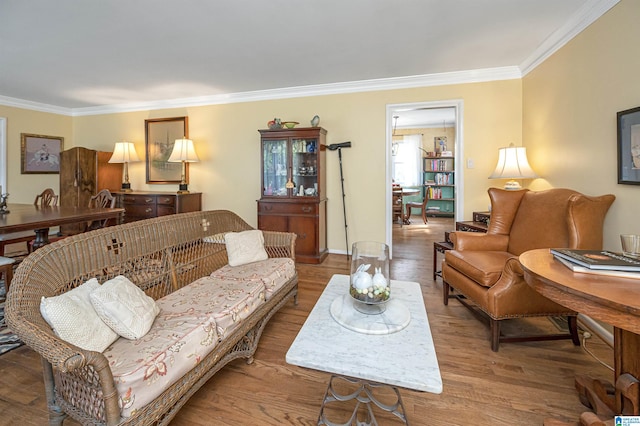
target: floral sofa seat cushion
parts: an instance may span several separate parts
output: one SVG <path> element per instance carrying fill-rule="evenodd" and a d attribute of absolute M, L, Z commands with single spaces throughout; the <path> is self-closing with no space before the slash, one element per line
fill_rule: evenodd
<path fill-rule="evenodd" d="M 295 265 L 294 261 L 289 258 L 269 258 L 269 259 L 234 267 L 227 265 L 213 272 L 210 276 L 218 279 L 231 281 L 246 282 L 257 281 L 263 283 L 266 291 L 265 295 L 267 300 L 283 285 L 296 274 Z"/>
<path fill-rule="evenodd" d="M 117 339 L 104 353 L 109 361 L 120 398 L 120 403 L 123 417 L 130 417 L 138 409 L 152 401 L 166 389 L 194 367 L 206 355 L 230 332 L 260 304 L 264 302 L 264 285 L 260 282 L 233 282 L 204 277 L 157 301 L 160 312 L 148 333 L 138 340 Z"/>

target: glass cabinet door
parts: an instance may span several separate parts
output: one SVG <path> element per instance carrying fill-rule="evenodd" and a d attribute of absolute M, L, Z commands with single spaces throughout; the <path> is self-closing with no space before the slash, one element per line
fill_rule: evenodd
<path fill-rule="evenodd" d="M 285 197 L 288 195 L 286 186 L 288 179 L 288 146 L 286 138 L 281 140 L 264 140 L 262 156 L 263 162 L 263 175 L 262 179 L 263 187 L 263 196 Z"/>
<path fill-rule="evenodd" d="M 318 144 L 316 139 L 292 139 L 291 145 L 292 153 L 292 166 L 293 180 L 295 185 L 293 196 L 318 197 Z"/>

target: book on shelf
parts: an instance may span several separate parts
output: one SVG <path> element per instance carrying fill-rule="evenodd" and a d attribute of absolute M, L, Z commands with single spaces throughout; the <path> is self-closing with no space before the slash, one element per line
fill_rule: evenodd
<path fill-rule="evenodd" d="M 622 254 L 606 250 L 591 250 L 569 249 L 550 249 L 550 252 L 555 256 L 569 261 L 578 265 L 589 269 L 598 270 L 629 271 L 640 272 L 640 259 L 633 258 Z"/>
<path fill-rule="evenodd" d="M 603 276 L 611 276 L 615 277 L 624 278 L 640 279 L 640 272 L 627 271 L 615 270 L 591 269 L 577 264 L 569 261 L 561 257 L 554 255 L 554 258 L 569 269 L 574 272 L 591 274 Z"/>

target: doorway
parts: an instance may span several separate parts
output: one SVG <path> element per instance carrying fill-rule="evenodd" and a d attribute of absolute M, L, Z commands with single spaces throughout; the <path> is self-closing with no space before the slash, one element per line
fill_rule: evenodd
<path fill-rule="evenodd" d="M 387 133 L 386 144 L 386 240 L 393 253 L 393 230 L 401 226 L 393 222 L 392 185 L 397 180 L 403 181 L 396 183 L 411 185 L 412 193 L 419 192 L 406 201 L 422 201 L 427 190 L 424 183 L 433 183 L 434 177 L 443 178 L 425 172 L 425 166 L 431 170 L 431 161 L 424 158 L 435 156 L 450 157 L 448 168 L 454 168 L 446 179 L 452 179 L 454 184 L 446 188 L 434 188 L 430 191 L 443 191 L 437 195 L 441 198 L 429 202 L 429 216 L 435 216 L 439 222 L 451 220 L 451 228 L 463 210 L 463 195 L 463 133 L 462 128 L 463 100 L 446 100 L 442 101 L 387 105 L 386 124 Z M 411 219 L 414 224 L 423 224 L 422 219 L 417 215 Z M 407 166 L 412 170 L 402 170 Z M 414 210 L 414 214 L 419 214 L 418 210 Z M 424 227 L 428 231 L 428 224 Z"/>

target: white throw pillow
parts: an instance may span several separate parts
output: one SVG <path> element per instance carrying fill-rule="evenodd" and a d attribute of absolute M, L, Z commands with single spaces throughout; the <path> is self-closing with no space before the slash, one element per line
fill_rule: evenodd
<path fill-rule="evenodd" d="M 101 286 L 96 278 L 92 278 L 78 287 L 58 296 L 48 298 L 42 297 L 40 307 L 42 316 L 60 338 L 83 349 L 102 352 L 114 342 L 119 336 L 100 319 L 93 307 L 90 298 L 90 293 Z"/>
<path fill-rule="evenodd" d="M 155 301 L 134 284 L 126 277 L 120 275 L 107 281 L 91 293 L 90 298 L 97 315 L 114 331 L 119 335 L 131 340 L 135 340 L 144 336 L 149 330 L 160 310 Z"/>
<path fill-rule="evenodd" d="M 258 230 L 249 230 L 241 232 L 233 232 L 225 234 L 225 241 L 229 264 L 231 266 L 238 266 L 267 259 L 268 255 L 264 247 L 264 237 L 262 231 Z"/>

